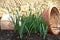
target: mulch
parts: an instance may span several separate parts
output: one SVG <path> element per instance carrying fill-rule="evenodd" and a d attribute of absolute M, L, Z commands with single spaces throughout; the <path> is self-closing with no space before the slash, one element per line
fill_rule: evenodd
<path fill-rule="evenodd" d="M 0 30 L 0 36 L 1 40 L 41 40 L 41 36 L 40 38 L 39 33 L 38 35 L 36 34 L 31 34 L 30 38 L 29 35 L 28 37 L 26 33 L 25 32 L 22 39 L 20 39 L 18 33 L 13 31 L 14 30 Z M 47 40 L 60 40 L 60 33 L 59 35 L 55 35 L 51 34 L 48 33 L 46 39 Z"/>

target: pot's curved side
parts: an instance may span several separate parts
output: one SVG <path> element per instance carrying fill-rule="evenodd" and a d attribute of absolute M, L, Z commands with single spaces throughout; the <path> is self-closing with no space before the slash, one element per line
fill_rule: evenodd
<path fill-rule="evenodd" d="M 54 20 L 51 20 L 52 17 L 51 17 L 51 15 L 54 16 L 53 13 L 55 14 L 58 14 L 57 16 L 59 15 L 59 11 L 58 11 L 58 8 L 56 6 L 48 7 L 44 9 L 43 13 L 42 13 L 42 16 L 45 21 L 47 21 L 48 24 L 49 25 L 49 32 L 53 33 L 54 34 L 56 35 L 59 34 L 59 30 L 58 29 L 56 31 L 55 28 L 53 28 L 53 25 L 55 25 L 56 23 Z M 54 12 L 52 13 L 52 11 Z M 54 24 L 52 25 L 52 24 Z M 55 27 L 55 26 L 54 27 Z"/>

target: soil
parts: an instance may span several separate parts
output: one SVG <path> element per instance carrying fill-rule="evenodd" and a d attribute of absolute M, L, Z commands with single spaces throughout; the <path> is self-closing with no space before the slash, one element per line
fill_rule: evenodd
<path fill-rule="evenodd" d="M 39 33 L 34 34 L 33 32 L 31 35 L 32 36 L 27 36 L 27 34 L 25 32 L 22 39 L 20 39 L 18 33 L 13 31 L 14 30 L 0 30 L 0 36 L 1 40 L 20 40 L 18 39 L 23 40 L 41 40 L 41 36 L 40 38 Z M 47 40 L 60 40 L 60 34 L 58 35 L 53 35 L 48 33 L 46 39 Z"/>

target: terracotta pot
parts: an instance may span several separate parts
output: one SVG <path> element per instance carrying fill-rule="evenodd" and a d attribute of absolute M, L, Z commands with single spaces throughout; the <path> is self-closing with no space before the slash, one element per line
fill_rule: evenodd
<path fill-rule="evenodd" d="M 43 17 L 46 22 L 48 23 L 49 27 L 49 32 L 50 32 L 56 35 L 59 34 L 59 27 L 60 29 L 59 24 L 59 12 L 57 8 L 58 7 L 52 6 L 54 7 L 49 7 L 45 8 L 42 14 Z"/>
<path fill-rule="evenodd" d="M 1 28 L 1 16 L 0 18 L 0 30 Z"/>

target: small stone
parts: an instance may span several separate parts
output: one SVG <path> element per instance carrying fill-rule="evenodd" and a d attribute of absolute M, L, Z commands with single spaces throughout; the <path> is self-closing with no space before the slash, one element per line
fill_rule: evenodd
<path fill-rule="evenodd" d="M 9 40 L 11 39 L 6 39 Z"/>
<path fill-rule="evenodd" d="M 37 35 L 40 35 L 38 32 Z"/>
<path fill-rule="evenodd" d="M 13 34 L 10 35 L 13 36 Z"/>
<path fill-rule="evenodd" d="M 27 39 L 27 36 L 26 37 Z"/>
<path fill-rule="evenodd" d="M 19 39 L 19 36 L 16 37 Z"/>
<path fill-rule="evenodd" d="M 9 34 L 6 35 L 9 36 Z"/>
<path fill-rule="evenodd" d="M 13 33 L 11 30 L 10 33 Z"/>

